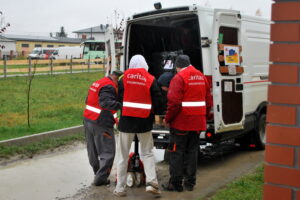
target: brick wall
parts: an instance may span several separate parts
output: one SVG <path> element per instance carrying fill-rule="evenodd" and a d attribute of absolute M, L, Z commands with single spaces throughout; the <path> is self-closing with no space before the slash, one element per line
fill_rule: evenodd
<path fill-rule="evenodd" d="M 267 140 L 265 160 L 265 169 L 264 200 L 300 200 L 300 66 L 300 0 L 276 0 L 272 6 L 272 19 L 275 23 L 271 25 L 271 40 L 275 43 L 271 45 L 270 54 L 270 61 L 274 63 L 270 67 L 270 73 L 269 78 L 272 83 L 269 87 L 268 96 L 269 104 L 267 112 L 267 120 L 269 124 L 267 127 Z"/>

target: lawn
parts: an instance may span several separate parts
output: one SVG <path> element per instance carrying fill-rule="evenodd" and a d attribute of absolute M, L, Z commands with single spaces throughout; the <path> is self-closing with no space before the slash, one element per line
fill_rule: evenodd
<path fill-rule="evenodd" d="M 242 177 L 233 182 L 224 188 L 216 192 L 212 197 L 206 198 L 206 200 L 261 200 L 262 198 L 263 186 L 264 179 L 263 177 L 264 169 L 262 166 L 257 168 L 255 172 L 248 175 Z"/>
<path fill-rule="evenodd" d="M 28 135 L 41 132 L 59 129 L 82 124 L 82 115 L 89 86 L 92 82 L 103 76 L 103 72 L 93 72 L 91 73 L 70 74 L 47 76 L 36 76 L 32 83 L 31 108 L 31 128 L 28 128 L 27 123 L 27 114 L 26 110 L 27 106 L 26 99 L 27 77 L 17 77 L 2 79 L 0 79 L 0 140 L 3 140 Z"/>

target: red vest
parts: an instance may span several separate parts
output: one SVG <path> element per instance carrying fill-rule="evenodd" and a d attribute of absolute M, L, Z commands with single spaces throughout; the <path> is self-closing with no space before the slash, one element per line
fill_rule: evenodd
<path fill-rule="evenodd" d="M 123 77 L 124 89 L 124 95 L 122 113 L 123 116 L 127 116 L 143 118 L 147 118 L 150 114 L 152 103 L 150 89 L 154 79 L 154 77 L 148 73 L 145 69 L 141 68 L 137 68 L 135 69 L 129 69 L 125 72 Z"/>
<path fill-rule="evenodd" d="M 190 64 L 190 66 L 179 72 L 178 75 L 182 77 L 185 83 L 184 90 L 184 94 L 182 104 L 182 114 L 187 115 L 206 115 L 206 104 L 205 100 L 206 96 L 206 87 L 205 78 L 203 74 L 192 66 Z"/>
<path fill-rule="evenodd" d="M 99 104 L 99 92 L 104 86 L 111 85 L 116 89 L 116 85 L 114 83 L 110 78 L 106 77 L 103 78 L 95 82 L 90 86 L 87 99 L 85 111 L 84 109 L 84 117 L 85 117 L 92 120 L 97 120 L 99 117 L 103 109 Z M 114 116 L 114 117 L 116 121 L 117 116 L 116 115 L 117 110 L 110 110 Z"/>

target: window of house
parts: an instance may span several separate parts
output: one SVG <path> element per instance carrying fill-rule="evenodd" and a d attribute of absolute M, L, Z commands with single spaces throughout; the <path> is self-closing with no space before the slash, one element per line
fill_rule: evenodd
<path fill-rule="evenodd" d="M 50 48 L 55 46 L 53 45 L 47 45 L 47 47 L 51 47 Z"/>
<path fill-rule="evenodd" d="M 42 47 L 42 45 L 40 44 L 35 44 L 35 47 Z"/>
<path fill-rule="evenodd" d="M 29 44 L 21 44 L 21 47 L 26 48 L 30 47 L 29 46 Z"/>

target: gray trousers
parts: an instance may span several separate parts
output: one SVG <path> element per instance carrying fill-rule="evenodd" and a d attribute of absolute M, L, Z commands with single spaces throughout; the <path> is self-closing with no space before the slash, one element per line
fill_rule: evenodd
<path fill-rule="evenodd" d="M 101 185 L 106 182 L 112 168 L 115 155 L 115 139 L 114 135 L 113 128 L 102 127 L 86 120 L 84 120 L 85 136 L 87 145 L 87 149 L 89 160 L 89 162 L 93 169 L 95 175 L 94 182 L 95 185 Z"/>

